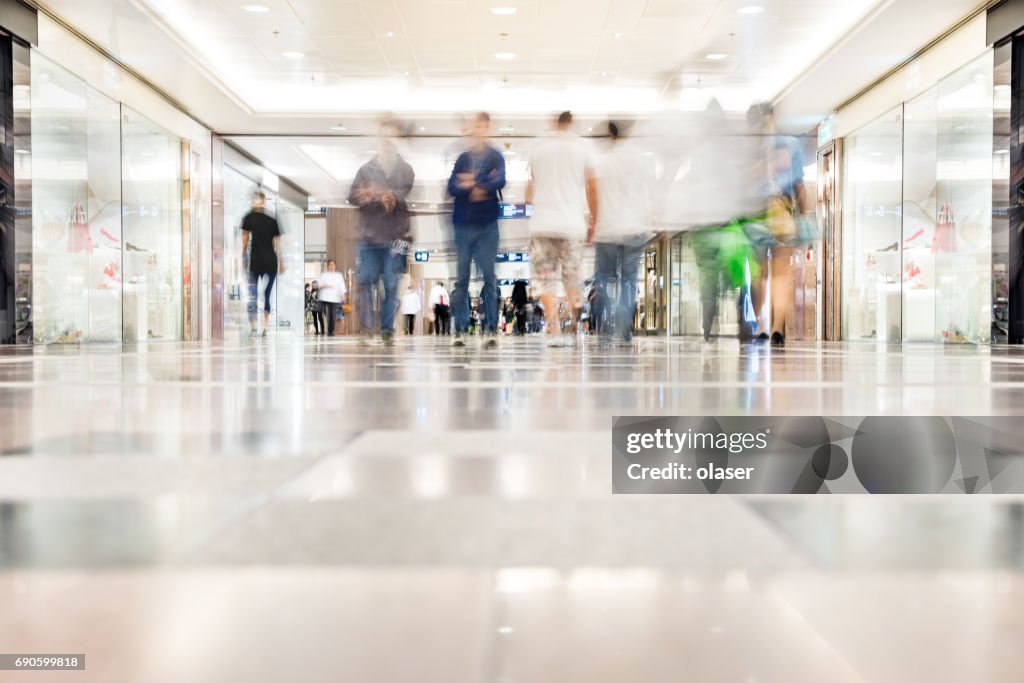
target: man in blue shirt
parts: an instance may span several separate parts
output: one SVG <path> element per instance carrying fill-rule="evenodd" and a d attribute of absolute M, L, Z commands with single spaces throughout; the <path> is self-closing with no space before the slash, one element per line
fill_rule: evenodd
<path fill-rule="evenodd" d="M 483 328 L 486 348 L 497 348 L 498 311 L 497 306 L 498 293 L 495 270 L 496 257 L 499 244 L 498 218 L 500 214 L 499 196 L 506 183 L 505 164 L 502 154 L 489 143 L 490 116 L 481 111 L 474 116 L 472 123 L 472 145 L 457 158 L 448 185 L 448 191 L 454 198 L 453 224 L 457 259 L 457 280 L 451 296 L 452 311 L 455 324 L 455 335 L 451 345 L 459 347 L 465 346 L 465 335 L 469 326 L 469 302 L 468 289 L 471 272 L 471 262 L 475 260 L 483 275 L 484 284 L 480 295 L 484 310 Z"/>

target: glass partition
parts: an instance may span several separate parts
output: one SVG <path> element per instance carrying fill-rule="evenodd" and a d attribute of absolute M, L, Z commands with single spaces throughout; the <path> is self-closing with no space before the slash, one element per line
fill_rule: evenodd
<path fill-rule="evenodd" d="M 993 116 L 994 108 L 993 55 L 990 51 L 940 81 L 934 87 L 846 138 L 846 180 L 844 188 L 843 288 L 843 339 L 980 343 L 992 340 L 992 252 L 993 166 Z"/>
<path fill-rule="evenodd" d="M 901 249 L 903 109 L 901 105 L 846 138 L 843 201 L 842 331 L 844 339 L 901 340 Z"/>
<path fill-rule="evenodd" d="M 304 209 L 284 200 L 278 199 L 276 203 L 277 217 L 282 234 L 279 242 L 285 264 L 285 273 L 279 275 L 275 286 L 274 299 L 273 323 L 279 332 L 287 331 L 302 335 L 304 327 L 305 308 L 304 285 Z"/>
<path fill-rule="evenodd" d="M 936 236 L 936 197 L 938 120 L 937 115 L 938 87 L 934 87 L 906 104 L 904 120 L 903 219 L 902 237 L 903 325 L 902 339 L 906 341 L 932 341 L 935 335 L 936 277 L 933 247 Z"/>
<path fill-rule="evenodd" d="M 224 329 L 225 339 L 248 331 L 247 298 L 247 277 L 244 271 L 241 250 L 241 232 L 240 227 L 243 219 L 250 209 L 253 196 L 259 189 L 259 185 L 231 167 L 225 166 L 223 170 L 224 200 L 224 258 L 225 284 Z"/>
<path fill-rule="evenodd" d="M 119 105 L 36 52 L 31 63 L 32 170 L 33 340 L 41 343 L 121 340 L 122 304 L 121 186 Z"/>
<path fill-rule="evenodd" d="M 948 342 L 986 342 L 991 340 L 992 185 L 993 175 L 993 59 L 991 51 L 940 82 L 938 88 L 938 121 L 936 201 L 937 205 L 936 232 L 933 250 L 936 261 L 936 302 L 934 335 L 937 340 Z"/>
<path fill-rule="evenodd" d="M 124 341 L 177 340 L 182 337 L 182 278 L 181 139 L 165 131 L 130 109 L 122 108 L 122 170 L 124 257 Z"/>

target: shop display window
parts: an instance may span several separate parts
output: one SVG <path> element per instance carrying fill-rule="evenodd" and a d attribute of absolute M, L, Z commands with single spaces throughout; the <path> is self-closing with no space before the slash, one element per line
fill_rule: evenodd
<path fill-rule="evenodd" d="M 31 63 L 32 173 L 33 341 L 45 343 L 73 343 L 91 341 L 119 341 L 122 337 L 122 267 L 120 117 L 119 105 L 36 52 Z"/>
<path fill-rule="evenodd" d="M 901 275 L 903 108 L 902 104 L 846 138 L 843 201 L 842 333 L 845 340 L 869 339 L 883 341 L 901 339 Z"/>
<path fill-rule="evenodd" d="M 993 67 L 991 50 L 942 80 L 932 88 L 845 138 L 846 180 L 844 189 L 843 286 L 843 339 L 916 342 L 981 343 L 991 340 L 992 296 Z"/>
<path fill-rule="evenodd" d="M 165 131 L 130 109 L 122 107 L 122 157 L 124 296 L 124 341 L 177 340 L 182 338 L 182 272 L 181 139 Z"/>

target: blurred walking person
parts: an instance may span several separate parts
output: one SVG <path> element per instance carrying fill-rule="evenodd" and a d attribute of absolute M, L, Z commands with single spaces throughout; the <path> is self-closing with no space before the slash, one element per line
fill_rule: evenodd
<path fill-rule="evenodd" d="M 515 333 L 520 336 L 525 335 L 527 327 L 528 314 L 527 309 L 529 299 L 526 282 L 521 279 L 515 281 L 511 296 L 511 302 L 514 310 L 515 318 Z"/>
<path fill-rule="evenodd" d="M 584 246 L 592 243 L 598 214 L 598 195 L 593 156 L 589 144 L 572 132 L 573 116 L 567 111 L 560 114 L 555 121 L 556 137 L 535 150 L 530 159 L 530 177 L 525 200 L 533 206 L 533 216 L 530 222 L 531 237 L 529 251 L 535 289 L 539 290 L 541 300 L 547 319 L 546 325 L 550 346 L 565 346 L 572 343 L 563 334 L 559 320 L 556 287 L 559 282 L 563 283 L 569 307 L 575 317 L 580 308 L 580 271 Z"/>
<path fill-rule="evenodd" d="M 449 293 L 445 288 L 443 283 L 437 282 L 432 288 L 430 293 L 429 304 L 434 312 L 435 318 L 435 334 L 446 336 L 450 334 L 450 324 L 451 320 L 450 311 L 451 302 Z"/>
<path fill-rule="evenodd" d="M 266 280 L 263 299 L 263 325 L 262 336 L 267 337 L 271 310 L 271 296 L 277 273 L 285 273 L 285 266 L 280 247 L 281 231 L 277 220 L 265 213 L 266 195 L 262 192 L 257 192 L 253 197 L 250 211 L 244 218 L 241 225 L 242 235 L 242 243 L 241 247 L 243 264 L 248 257 L 248 282 L 251 300 L 249 304 L 249 318 L 252 336 L 258 336 L 258 317 L 260 306 L 258 289 L 261 281 Z"/>
<path fill-rule="evenodd" d="M 763 155 L 766 160 L 762 166 L 766 179 L 764 192 L 767 204 L 766 224 L 773 240 L 761 268 L 761 276 L 751 288 L 755 311 L 760 319 L 769 270 L 767 261 L 770 261 L 770 295 L 769 316 L 772 330 L 770 340 L 772 345 L 781 346 L 785 343 L 786 322 L 793 316 L 794 296 L 794 285 L 791 265 L 797 249 L 816 238 L 810 234 L 814 228 L 804 215 L 812 208 L 804 183 L 804 158 L 799 139 L 776 133 L 773 109 L 769 103 L 753 105 L 748 112 L 747 120 L 752 132 L 761 136 L 764 147 Z M 761 341 L 767 337 L 767 333 L 761 333 Z"/>
<path fill-rule="evenodd" d="M 422 309 L 419 292 L 418 293 L 411 283 L 403 298 L 401 306 L 403 315 L 405 319 L 405 333 L 409 336 L 414 335 L 415 323 L 415 319 Z"/>
<path fill-rule="evenodd" d="M 600 212 L 595 231 L 595 259 L 594 296 L 596 303 L 591 306 L 595 329 L 606 332 L 604 317 L 606 313 L 611 317 L 612 331 L 626 342 L 632 341 L 638 279 L 645 247 L 651 227 L 651 202 L 655 176 L 654 159 L 627 141 L 621 126 L 613 121 L 606 124 L 611 147 L 598 157 L 596 168 Z"/>
<path fill-rule="evenodd" d="M 373 296 L 379 281 L 383 280 L 383 295 L 380 307 L 380 328 L 382 341 L 389 346 L 394 343 L 395 321 L 399 306 L 398 291 L 399 279 L 404 270 L 411 236 L 409 214 L 406 199 L 414 184 L 415 176 L 413 169 L 398 153 L 396 143 L 399 130 L 397 123 L 388 120 L 381 123 L 378 133 L 378 154 L 360 168 L 352 185 L 348 201 L 359 208 L 358 228 L 357 301 L 362 340 L 366 344 L 373 338 Z"/>
<path fill-rule="evenodd" d="M 454 226 L 454 239 L 457 255 L 457 279 L 452 295 L 452 312 L 455 324 L 454 346 L 465 346 L 465 337 L 469 328 L 469 295 L 468 291 L 472 261 L 476 262 L 482 273 L 484 282 L 480 295 L 483 309 L 483 329 L 486 348 L 497 347 L 498 310 L 497 303 L 499 296 L 495 268 L 499 239 L 498 218 L 500 214 L 499 195 L 506 183 L 505 162 L 501 153 L 489 143 L 490 116 L 485 112 L 480 112 L 472 120 L 472 140 L 470 149 L 460 155 L 456 161 L 449 180 L 448 191 L 454 198 L 453 222 Z"/>
<path fill-rule="evenodd" d="M 313 281 L 310 288 L 307 300 L 307 307 L 312 318 L 315 336 L 322 336 L 325 331 L 324 320 L 320 304 L 319 295 L 319 285 L 318 281 Z"/>
<path fill-rule="evenodd" d="M 325 334 L 330 337 L 334 336 L 336 324 L 338 308 L 344 301 L 347 294 L 347 287 L 341 273 L 337 271 L 336 261 L 332 259 L 328 261 L 326 270 L 321 273 L 319 282 L 318 295 L 321 318 L 321 334 Z M 324 330 L 324 319 L 326 319 L 326 329 Z"/>

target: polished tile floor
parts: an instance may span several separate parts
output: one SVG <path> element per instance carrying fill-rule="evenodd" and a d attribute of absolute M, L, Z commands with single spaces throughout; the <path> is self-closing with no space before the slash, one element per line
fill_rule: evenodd
<path fill-rule="evenodd" d="M 0 652 L 86 652 L 86 672 L 0 674 L 0 681 L 204 682 L 551 682 L 687 681 L 732 683 L 1021 681 L 1024 661 L 1024 501 L 1014 497 L 651 497 L 611 495 L 610 418 L 623 414 L 1024 415 L 1024 349 L 970 347 L 794 344 L 780 351 L 722 341 L 643 339 L 628 347 L 585 342 L 572 349 L 545 349 L 539 339 L 505 340 L 500 351 L 454 350 L 429 338 L 402 339 L 396 348 L 362 348 L 349 340 L 263 340 L 242 344 L 152 344 L 138 347 L 0 348 Z"/>

